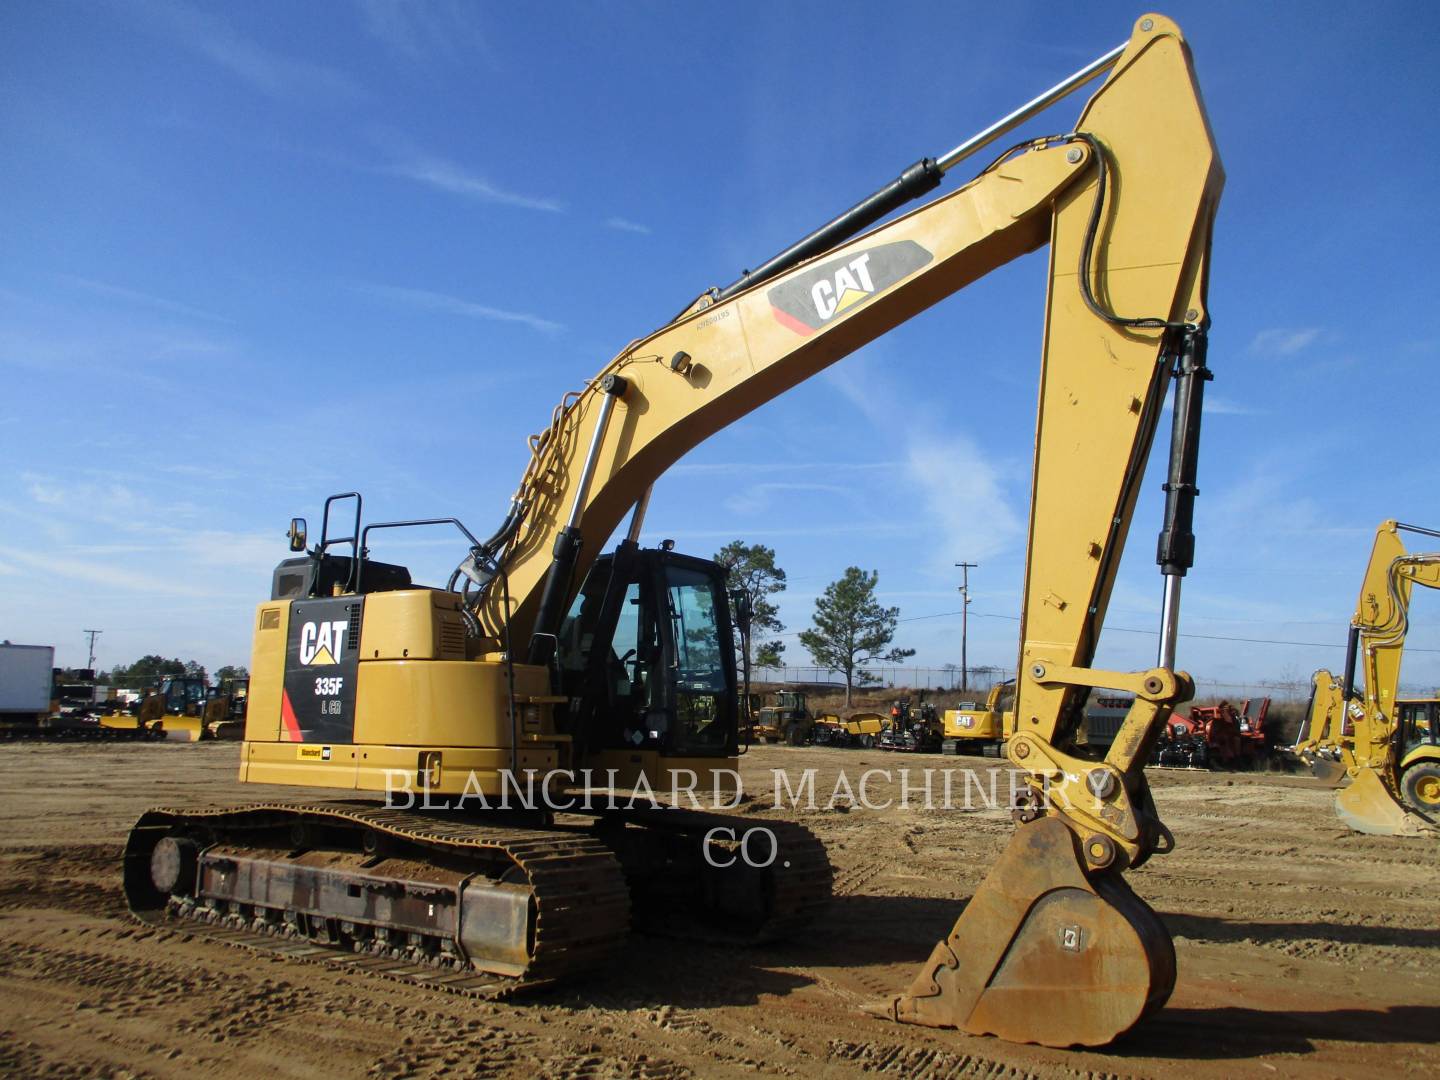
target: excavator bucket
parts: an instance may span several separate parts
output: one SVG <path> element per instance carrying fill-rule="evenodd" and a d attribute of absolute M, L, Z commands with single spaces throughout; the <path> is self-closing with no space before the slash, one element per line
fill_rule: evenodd
<path fill-rule="evenodd" d="M 1332 759 L 1316 756 L 1311 756 L 1308 762 L 1313 775 L 1328 786 L 1337 787 L 1342 783 L 1346 775 L 1345 765 Z"/>
<path fill-rule="evenodd" d="M 1421 816 L 1406 809 L 1393 795 L 1375 770 L 1362 767 L 1350 785 L 1337 792 L 1335 801 L 1336 813 L 1345 824 L 1356 831 L 1373 835 L 1396 836 L 1422 836 L 1435 834 L 1436 829 Z"/>
<path fill-rule="evenodd" d="M 866 1010 L 888 1019 L 1058 1047 L 1104 1045 L 1122 1034 L 1167 1001 L 1175 982 L 1175 955 L 1170 935 L 1153 910 L 1132 892 L 1117 871 L 1087 871 L 1077 838 L 1059 818 L 1047 817 L 1020 825 L 1005 852 L 977 890 L 947 938 L 938 943 L 907 993 Z"/>

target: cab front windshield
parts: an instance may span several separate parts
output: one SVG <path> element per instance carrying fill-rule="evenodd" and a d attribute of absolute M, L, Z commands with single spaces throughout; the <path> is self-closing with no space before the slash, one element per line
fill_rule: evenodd
<path fill-rule="evenodd" d="M 197 679 L 187 679 L 183 680 L 166 680 L 163 685 L 162 694 L 173 708 L 205 702 L 207 696 L 204 682 Z"/>
<path fill-rule="evenodd" d="M 700 571 L 671 565 L 667 570 L 667 608 L 674 651 L 675 724 L 671 734 L 671 748 L 678 751 L 703 752 L 723 751 L 726 744 L 725 704 L 728 685 L 726 659 L 716 608 L 716 595 L 713 578 Z"/>

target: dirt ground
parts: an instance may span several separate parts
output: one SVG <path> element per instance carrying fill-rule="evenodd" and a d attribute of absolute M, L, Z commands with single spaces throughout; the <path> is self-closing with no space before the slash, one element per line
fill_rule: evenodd
<path fill-rule="evenodd" d="M 237 785 L 235 744 L 40 745 L 0 745 L 0 1074 L 11 1076 L 195 1077 L 472 1076 L 677 1078 L 752 1075 L 852 1077 L 1382 1076 L 1440 1074 L 1439 842 L 1350 835 L 1330 811 L 1331 794 L 1307 777 L 1156 772 L 1152 780 L 1161 813 L 1178 838 L 1178 850 L 1129 875 L 1132 886 L 1162 914 L 1175 938 L 1181 974 L 1168 1008 L 1106 1053 L 1051 1050 L 885 1023 L 860 1012 L 859 1005 L 902 990 L 999 851 L 1011 827 L 1003 811 L 796 811 L 827 844 L 836 875 L 836 901 L 805 939 L 764 951 L 727 950 L 634 936 L 628 962 L 607 977 L 514 1003 L 484 1003 L 143 927 L 127 917 L 119 886 L 119 856 L 127 826 L 149 805 L 221 805 L 296 792 Z M 742 757 L 750 821 L 770 816 L 771 769 L 818 768 L 822 804 L 838 768 L 957 768 L 957 759 L 769 746 Z M 871 783 L 870 798 L 882 802 L 899 784 Z"/>

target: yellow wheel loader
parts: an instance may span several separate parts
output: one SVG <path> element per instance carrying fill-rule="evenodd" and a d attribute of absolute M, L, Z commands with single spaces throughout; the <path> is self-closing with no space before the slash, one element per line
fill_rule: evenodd
<path fill-rule="evenodd" d="M 809 741 L 815 719 L 808 707 L 806 694 L 799 691 L 778 691 L 767 696 L 769 700 L 754 712 L 753 734 L 755 741 L 762 743 L 782 742 L 788 745 L 797 746 Z"/>
<path fill-rule="evenodd" d="M 1291 752 L 1307 762 L 1318 777 L 1335 786 L 1350 781 L 1336 793 L 1336 811 L 1341 820 L 1357 831 L 1379 835 L 1440 835 L 1440 743 L 1437 739 L 1435 701 L 1396 698 L 1408 628 L 1410 599 L 1414 586 L 1440 589 L 1440 552 L 1407 553 L 1401 534 L 1440 538 L 1440 532 L 1389 520 L 1378 527 L 1350 629 L 1343 678 L 1322 669 L 1314 674 L 1306 722 Z"/>
<path fill-rule="evenodd" d="M 468 993 L 494 995 L 603 970 L 619 978 L 629 928 L 725 941 L 760 941 L 796 932 L 828 898 L 830 873 L 822 846 L 802 827 L 693 809 L 653 809 L 643 792 L 723 784 L 738 751 L 737 689 L 725 573 L 715 563 L 637 545 L 652 484 L 685 453 L 717 431 L 1008 261 L 1050 245 L 1014 732 L 1007 757 L 1026 778 L 1010 843 L 908 990 L 874 1010 L 888 1019 L 1058 1046 L 1106 1044 L 1165 1003 L 1175 982 L 1175 954 L 1165 927 L 1123 875 L 1171 845 L 1142 773 L 1154 737 L 1193 683 L 1174 667 L 1181 582 L 1193 560 L 1192 516 L 1209 318 L 1205 297 L 1211 230 L 1223 179 L 1183 36 L 1167 18 L 1145 15 L 1126 42 L 947 154 L 918 161 L 880 191 L 727 286 L 705 291 L 670 322 L 632 343 L 553 411 L 500 527 L 481 541 L 453 517 L 362 525 L 359 496 L 331 497 L 313 548 L 299 519 L 268 599 L 257 607 L 240 780 L 312 789 L 310 803 L 259 802 L 224 810 L 159 807 L 141 817 L 129 838 L 123 871 L 130 909 L 147 922 L 188 924 L 255 945 Z M 1158 557 L 1164 583 L 1158 665 L 1133 674 L 1091 667 L 1152 443 L 1173 387 L 1172 441 Z M 369 557 L 376 530 L 440 525 L 461 530 L 467 552 L 443 588 L 418 588 L 405 568 Z M 966 184 L 887 221 L 899 207 L 938 188 L 950 170 L 1070 93 L 1104 77 L 1077 119 L 998 155 Z M 1090 687 L 1133 694 L 1133 706 L 1103 761 L 1081 759 L 1071 744 Z M 334 502 L 353 498 L 353 525 L 330 528 Z"/>

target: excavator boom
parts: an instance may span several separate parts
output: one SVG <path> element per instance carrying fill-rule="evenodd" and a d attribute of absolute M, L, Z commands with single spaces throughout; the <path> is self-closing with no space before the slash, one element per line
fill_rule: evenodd
<path fill-rule="evenodd" d="M 1193 558 L 1191 519 L 1209 318 L 1205 297 L 1211 231 L 1223 177 L 1184 39 L 1172 21 L 1147 14 L 1125 46 L 1085 69 L 1086 78 L 1110 69 L 1072 129 L 1020 145 L 959 190 L 837 246 L 801 243 L 797 266 L 793 254 L 692 305 L 676 321 L 626 347 L 587 387 L 561 404 L 549 429 L 532 440 L 534 458 L 513 504 L 496 567 L 509 592 L 486 587 L 475 607 L 476 620 L 497 650 L 503 633 L 529 645 L 531 663 L 547 661 L 566 598 L 602 541 L 633 507 L 632 538 L 652 484 L 681 455 L 718 430 L 983 275 L 1048 241 L 1050 250 L 1015 717 L 1008 753 L 1033 788 L 1013 844 L 906 994 L 880 1009 L 894 1019 L 1063 1045 L 1106 1043 L 1167 999 L 1175 973 L 1168 933 L 1119 876 L 1171 842 L 1154 811 L 1141 769 L 1171 709 L 1194 692 L 1188 677 L 1173 670 L 1180 583 Z M 1157 548 L 1165 586 L 1158 667 L 1138 674 L 1090 669 L 1167 389 L 1176 386 L 1165 521 Z M 1090 687 L 1131 692 L 1136 700 L 1104 762 L 1085 761 L 1062 749 Z M 923 162 L 897 183 L 923 188 L 931 171 Z"/>

